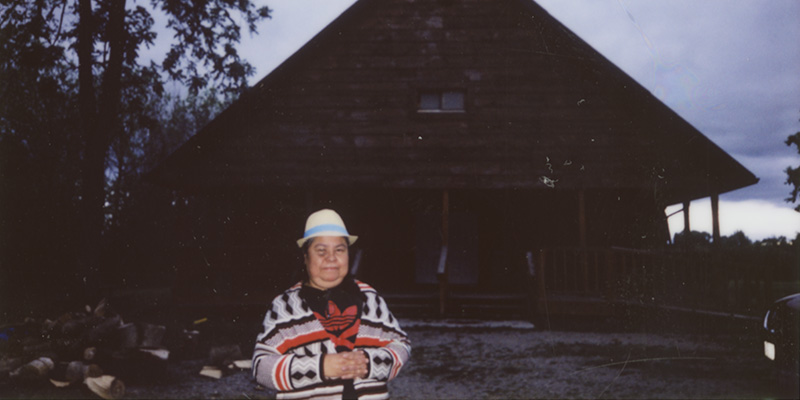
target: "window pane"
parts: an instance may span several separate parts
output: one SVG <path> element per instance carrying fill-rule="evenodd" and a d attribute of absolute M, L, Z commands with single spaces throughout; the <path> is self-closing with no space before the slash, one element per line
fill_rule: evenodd
<path fill-rule="evenodd" d="M 438 93 L 420 93 L 420 104 L 419 108 L 422 110 L 435 110 L 440 109 L 439 97 Z"/>
<path fill-rule="evenodd" d="M 442 93 L 442 110 L 464 110 L 464 93 L 455 91 L 448 91 Z"/>

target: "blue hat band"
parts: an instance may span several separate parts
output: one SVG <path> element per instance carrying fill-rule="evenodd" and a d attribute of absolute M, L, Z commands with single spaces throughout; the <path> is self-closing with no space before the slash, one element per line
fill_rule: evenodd
<path fill-rule="evenodd" d="M 339 225 L 331 224 L 326 224 L 322 225 L 318 225 L 304 232 L 304 238 L 310 237 L 321 232 L 331 231 L 335 232 L 340 233 L 346 236 L 349 236 L 349 234 L 345 228 Z"/>

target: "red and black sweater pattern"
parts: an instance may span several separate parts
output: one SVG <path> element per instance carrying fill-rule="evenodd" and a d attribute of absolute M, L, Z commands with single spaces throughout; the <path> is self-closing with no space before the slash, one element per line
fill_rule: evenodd
<path fill-rule="evenodd" d="M 304 287 L 299 283 L 274 299 L 264 319 L 264 330 L 257 338 L 253 356 L 253 373 L 258 383 L 277 391 L 277 398 L 335 397 L 345 395 L 345 385 L 343 380 L 323 380 L 322 361 L 324 354 L 355 350 L 363 350 L 369 358 L 368 374 L 365 379 L 355 379 L 352 384 L 357 397 L 363 399 L 389 398 L 385 383 L 397 375 L 410 356 L 410 342 L 382 298 L 371 286 L 359 281 L 353 281 L 359 292 L 360 300 L 353 302 L 334 300 L 330 297 L 320 296 L 313 298 L 300 294 Z M 331 292 L 325 296 L 336 296 Z"/>

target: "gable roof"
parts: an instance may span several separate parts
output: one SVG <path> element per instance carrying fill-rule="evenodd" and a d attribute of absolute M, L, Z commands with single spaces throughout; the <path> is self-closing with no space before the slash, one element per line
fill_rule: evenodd
<path fill-rule="evenodd" d="M 189 190 L 211 190 L 222 187 L 298 187 L 327 185 L 398 188 L 653 188 L 667 205 L 700 198 L 754 184 L 758 178 L 531 0 L 359 0 L 180 148 L 152 173 L 153 179 L 164 184 Z M 457 90 L 466 94 L 466 113 L 418 114 L 416 104 L 420 91 Z"/>

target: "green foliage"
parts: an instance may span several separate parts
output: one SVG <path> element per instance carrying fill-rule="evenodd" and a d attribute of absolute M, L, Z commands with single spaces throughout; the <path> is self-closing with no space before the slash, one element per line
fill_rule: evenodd
<path fill-rule="evenodd" d="M 129 100 L 125 102 L 125 107 L 139 108 L 122 114 L 129 116 L 124 122 L 125 134 L 117 136 L 112 143 L 109 155 L 109 170 L 112 176 L 109 180 L 108 197 L 109 211 L 107 217 L 107 229 L 124 229 L 137 217 L 132 210 L 140 208 L 131 204 L 141 195 L 135 191 L 143 189 L 139 182 L 143 176 L 154 168 L 183 143 L 226 107 L 229 101 L 222 100 L 216 90 L 210 89 L 203 92 L 185 97 L 170 95 L 158 97 L 147 92 L 131 93 Z"/>
<path fill-rule="evenodd" d="M 154 0 L 150 7 L 128 0 L 119 40 L 114 40 L 111 5 L 124 4 L 116 0 L 92 0 L 77 2 L 49 0 L 15 0 L 0 2 L 0 312 L 35 299 L 36 293 L 59 293 L 59 298 L 75 299 L 88 280 L 79 262 L 88 247 L 102 253 L 98 262 L 91 266 L 99 276 L 124 270 L 134 276 L 148 269 L 162 269 L 170 259 L 168 250 L 182 210 L 188 208 L 188 202 L 167 190 L 146 185 L 141 177 L 223 109 L 245 86 L 254 69 L 237 55 L 235 46 L 240 37 L 240 25 L 255 33 L 256 22 L 270 16 L 267 7 L 257 9 L 250 0 L 229 1 Z M 86 175 L 88 154 L 99 154 L 104 196 L 99 203 L 105 224 L 99 242 L 85 241 L 82 226 L 87 214 L 81 203 L 87 203 L 89 182 Z M 140 64 L 139 51 L 155 44 L 154 19 L 155 12 L 165 13 L 176 41 L 163 63 Z M 170 77 L 191 88 L 188 97 L 167 94 L 163 86 Z M 79 28 L 89 31 L 90 58 L 77 58 Z M 117 74 L 108 72 L 113 65 L 113 54 L 122 54 Z M 103 119 L 113 122 L 94 130 L 86 128 Z M 99 133 L 102 137 L 99 148 L 90 144 L 89 139 Z M 87 14 L 78 13 L 80 4 L 92 6 Z"/>
<path fill-rule="evenodd" d="M 260 19 L 269 18 L 270 10 L 266 7 L 256 8 L 251 1 L 223 0 L 166 0 L 159 2 L 154 0 L 153 4 L 159 7 L 168 17 L 167 27 L 175 31 L 175 41 L 164 59 L 163 66 L 171 78 L 181 81 L 194 93 L 207 86 L 210 77 L 223 82 L 222 87 L 226 90 L 243 89 L 246 85 L 246 78 L 254 73 L 252 66 L 239 57 L 234 46 L 241 39 L 241 28 L 230 12 L 235 10 L 242 17 L 250 32 L 256 32 L 256 24 Z"/>
<path fill-rule="evenodd" d="M 781 281 L 792 281 L 800 279 L 800 241 L 800 234 L 791 240 L 783 236 L 768 238 L 752 242 L 743 232 L 738 231 L 731 235 L 721 237 L 717 246 L 713 245 L 710 233 L 693 231 L 687 236 L 683 232 L 675 233 L 673 248 L 678 250 L 701 253 L 709 253 L 715 250 L 718 258 L 723 258 L 728 260 L 722 263 L 729 266 L 736 264 L 743 264 L 755 266 L 772 268 L 775 273 L 774 279 Z"/>
<path fill-rule="evenodd" d="M 741 231 L 737 231 L 729 236 L 721 236 L 718 247 L 724 249 L 749 248 L 757 247 L 760 248 L 775 248 L 788 249 L 798 242 L 800 235 L 792 241 L 783 236 L 763 239 L 755 242 L 750 239 Z M 707 232 L 691 231 L 688 235 L 681 231 L 674 234 L 673 246 L 678 247 L 699 250 L 709 250 L 713 243 L 711 235 Z"/>
<path fill-rule="evenodd" d="M 682 231 L 675 234 L 673 242 L 675 246 L 693 249 L 709 249 L 711 242 L 711 234 L 706 232 L 692 231 L 687 234 Z"/>
<path fill-rule="evenodd" d="M 785 169 L 787 175 L 787 179 L 785 183 L 793 187 L 789 197 L 785 200 L 788 202 L 793 203 L 797 202 L 800 191 L 800 166 L 794 168 L 790 166 Z M 800 155 L 800 132 L 796 132 L 795 134 L 791 135 L 786 139 L 785 144 L 788 146 L 795 145 Z M 795 208 L 796 211 L 800 212 L 800 203 Z"/>
<path fill-rule="evenodd" d="M 720 246 L 724 248 L 743 248 L 751 246 L 754 243 L 741 231 L 737 231 L 730 236 L 724 236 L 720 238 Z"/>
<path fill-rule="evenodd" d="M 0 285 L 11 285 L 15 281 L 25 280 L 36 286 L 56 276 L 43 273 L 49 266 L 60 265 L 68 271 L 73 257 L 76 238 L 72 231 L 78 220 L 75 204 L 80 195 L 79 162 L 81 155 L 81 140 L 78 130 L 79 122 L 76 111 L 76 77 L 66 55 L 66 38 L 61 29 L 60 16 L 67 11 L 67 4 L 47 1 L 20 1 L 0 4 Z M 11 287 L 0 287 L 0 293 L 5 296 Z M 25 276 L 36 276 L 38 279 L 26 280 Z"/>
<path fill-rule="evenodd" d="M 755 246 L 771 248 L 775 247 L 782 248 L 787 248 L 793 245 L 793 243 L 797 243 L 797 239 L 796 237 L 792 243 L 784 236 L 780 236 L 778 237 L 774 237 L 761 240 L 754 243 Z"/>

